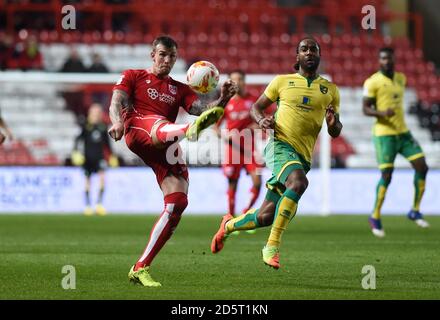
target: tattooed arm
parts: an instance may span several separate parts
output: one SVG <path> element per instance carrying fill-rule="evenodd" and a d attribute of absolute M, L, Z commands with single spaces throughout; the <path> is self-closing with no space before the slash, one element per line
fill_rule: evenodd
<path fill-rule="evenodd" d="M 116 141 L 120 140 L 124 134 L 124 130 L 123 121 L 121 117 L 121 109 L 129 107 L 129 97 L 127 93 L 121 90 L 115 89 L 113 93 L 109 109 L 109 113 L 112 125 L 108 132 L 111 137 Z"/>
<path fill-rule="evenodd" d="M 190 114 L 198 116 L 203 112 L 209 109 L 214 107 L 219 106 L 224 108 L 227 104 L 231 97 L 235 95 L 238 90 L 237 86 L 232 80 L 227 80 L 222 86 L 221 90 L 221 94 L 219 98 L 212 102 L 206 104 L 199 100 L 196 100 L 192 105 L 189 111 Z"/>
<path fill-rule="evenodd" d="M 6 123 L 1 116 L 1 113 L 0 116 L 0 145 L 4 142 L 7 137 L 11 140 L 13 140 L 13 136 L 9 128 Z M 6 134 L 3 134 L 2 129 L 4 129 Z"/>

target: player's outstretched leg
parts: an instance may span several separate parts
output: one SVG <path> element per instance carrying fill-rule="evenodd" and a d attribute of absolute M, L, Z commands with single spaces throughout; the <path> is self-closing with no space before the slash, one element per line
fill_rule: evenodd
<path fill-rule="evenodd" d="M 266 245 L 262 250 L 262 257 L 265 264 L 275 269 L 280 269 L 280 264 L 279 260 L 280 258 L 279 249 L 282 236 L 288 225 L 296 214 L 298 203 L 301 197 L 301 194 L 305 191 L 307 183 L 300 182 L 302 180 L 297 180 L 298 186 L 294 188 L 299 192 L 297 192 L 292 189 L 287 188 L 277 203 L 276 214 L 272 225 L 271 232 Z M 298 179 L 297 176 L 292 179 Z"/>
<path fill-rule="evenodd" d="M 225 240 L 226 240 L 229 235 L 225 227 L 226 223 L 232 219 L 234 217 L 230 214 L 225 214 L 227 215 L 223 216 L 218 230 L 214 236 L 211 243 L 211 249 L 212 253 L 217 253 L 223 249 Z"/>
<path fill-rule="evenodd" d="M 214 236 L 212 240 L 211 246 L 211 250 L 213 253 L 217 253 L 223 249 L 225 240 L 227 239 L 229 235 L 241 230 L 249 230 L 254 229 L 260 227 L 258 220 L 259 209 L 250 209 L 247 213 L 234 218 L 232 215 L 228 214 L 223 217 L 219 228 L 217 232 Z"/>
<path fill-rule="evenodd" d="M 149 267 L 149 266 L 142 268 L 140 268 L 136 271 L 134 271 L 135 266 L 133 265 L 130 270 L 128 274 L 129 281 L 135 284 L 140 284 L 146 287 L 159 287 L 162 285 L 158 282 L 153 280 L 150 274 Z"/>
<path fill-rule="evenodd" d="M 257 217 L 257 213 L 258 213 L 256 209 L 248 208 L 249 209 L 244 209 L 242 213 L 242 220 L 246 220 L 249 219 L 249 215 L 248 216 L 246 219 L 246 214 L 250 214 L 250 215 L 255 214 L 255 223 L 256 221 L 254 228 L 250 229 L 245 229 L 245 232 L 249 234 L 255 234 L 256 232 L 256 228 L 258 228 L 258 221 L 256 217 Z M 236 225 L 238 224 L 233 224 Z"/>
<path fill-rule="evenodd" d="M 186 136 L 188 140 L 192 141 L 196 141 L 198 139 L 201 132 L 213 124 L 217 123 L 224 114 L 224 109 L 221 107 L 213 107 L 201 113 L 194 123 L 192 123 L 186 132 Z"/>
<path fill-rule="evenodd" d="M 246 214 L 248 211 L 253 210 L 250 208 L 252 208 L 258 198 L 260 191 L 260 185 L 255 185 L 250 189 L 251 197 L 248 206 L 243 210 L 242 214 Z M 251 229 L 244 231 L 249 234 L 254 234 L 256 233 L 256 229 Z"/>

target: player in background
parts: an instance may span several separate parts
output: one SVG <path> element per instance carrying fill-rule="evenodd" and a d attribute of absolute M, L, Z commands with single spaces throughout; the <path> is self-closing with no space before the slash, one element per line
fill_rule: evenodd
<path fill-rule="evenodd" d="M 406 82 L 405 74 L 394 71 L 394 52 L 392 48 L 382 48 L 379 52 L 379 62 L 380 70 L 369 77 L 364 84 L 363 112 L 367 116 L 377 117 L 373 129 L 373 139 L 376 150 L 376 154 L 381 176 L 376 189 L 376 198 L 372 215 L 368 218 L 373 234 L 378 237 L 386 236 L 381 221 L 381 208 L 385 198 L 386 192 L 391 180 L 396 156 L 400 153 L 410 162 L 415 171 L 414 180 L 414 192 L 413 205 L 407 216 L 419 226 L 424 228 L 429 226 L 420 212 L 420 205 L 425 188 L 425 182 L 428 169 L 423 151 L 418 143 L 413 137 L 405 122 L 404 115 L 403 99 Z"/>
<path fill-rule="evenodd" d="M 237 70 L 230 73 L 229 78 L 237 84 L 238 88 L 237 94 L 233 96 L 225 108 L 224 116 L 220 121 L 215 128 L 221 137 L 219 126 L 225 120 L 228 133 L 224 138 L 225 142 L 225 157 L 222 164 L 223 173 L 228 180 L 228 188 L 227 192 L 228 204 L 228 214 L 235 216 L 235 201 L 238 182 L 242 168 L 251 176 L 252 182 L 252 187 L 250 190 L 250 199 L 247 205 L 241 213 L 247 212 L 254 204 L 258 198 L 261 186 L 261 176 L 260 172 L 262 160 L 258 161 L 254 143 L 254 129 L 259 128 L 251 117 L 250 112 L 252 105 L 257 99 L 246 92 L 245 75 L 243 71 Z"/>
<path fill-rule="evenodd" d="M 9 140 L 13 140 L 13 135 L 10 129 L 4 120 L 1 114 L 1 109 L 0 111 L 0 145 L 8 138 Z"/>
<path fill-rule="evenodd" d="M 295 68 L 300 72 L 293 74 L 280 75 L 274 78 L 254 105 L 251 112 L 253 118 L 263 130 L 274 129 L 274 136 L 268 143 L 265 149 L 266 165 L 272 170 L 273 176 L 266 182 L 267 193 L 261 207 L 236 218 L 229 215 L 224 216 L 217 232 L 212 239 L 211 252 L 216 253 L 222 250 L 225 241 L 231 232 L 238 230 L 247 230 L 272 225 L 268 240 L 262 251 L 263 262 L 276 269 L 280 268 L 279 253 L 281 238 L 289 223 L 296 213 L 299 200 L 309 184 L 305 174 L 310 170 L 313 150 L 324 119 L 327 123 L 329 135 L 333 137 L 339 136 L 343 126 L 339 120 L 339 91 L 336 85 L 321 77 L 317 72 L 321 54 L 319 44 L 312 38 L 305 38 L 298 43 Z M 270 106 L 276 100 L 278 104 L 278 108 L 274 118 L 264 114 L 264 110 Z"/>
<path fill-rule="evenodd" d="M 88 111 L 87 121 L 83 126 L 80 134 L 75 138 L 74 151 L 72 155 L 72 162 L 76 165 L 82 165 L 86 179 L 85 188 L 85 194 L 86 206 L 84 212 L 85 215 L 92 215 L 94 212 L 91 205 L 90 192 L 90 183 L 92 174 L 98 173 L 99 177 L 99 193 L 97 203 L 95 210 L 98 215 L 106 215 L 106 210 L 103 204 L 103 197 L 105 189 L 105 169 L 107 165 L 105 158 L 105 151 L 107 149 L 111 153 L 111 149 L 107 132 L 107 126 L 103 121 L 103 110 L 100 104 L 95 103 L 91 105 Z M 111 154 L 109 160 L 111 166 L 117 166 L 117 158 Z M 84 145 L 80 149 L 80 143 Z M 83 152 L 78 151 L 82 148 Z"/>
<path fill-rule="evenodd" d="M 179 145 L 174 142 L 186 137 L 192 140 L 196 140 L 202 130 L 217 122 L 223 114 L 223 110 L 229 100 L 237 91 L 236 85 L 230 80 L 226 81 L 222 86 L 220 96 L 217 100 L 207 104 L 202 103 L 194 91 L 187 85 L 172 79 L 169 75 L 177 59 L 177 43 L 171 38 L 167 36 L 160 36 L 153 41 L 151 56 L 153 63 L 152 68 L 145 70 L 127 70 L 123 72 L 121 78 L 114 87 L 110 110 L 110 116 L 112 123 L 109 133 L 115 141 L 119 140 L 124 136 L 128 148 L 140 157 L 154 172 L 164 197 L 164 208 L 158 220 L 151 230 L 147 246 L 134 266 L 130 269 L 128 277 L 130 281 L 151 287 L 162 286 L 159 282 L 154 281 L 150 274 L 150 266 L 153 260 L 170 237 L 180 221 L 181 216 L 188 203 L 188 170 L 182 158 Z M 182 107 L 191 114 L 199 116 L 193 124 L 174 124 L 180 107 Z"/>

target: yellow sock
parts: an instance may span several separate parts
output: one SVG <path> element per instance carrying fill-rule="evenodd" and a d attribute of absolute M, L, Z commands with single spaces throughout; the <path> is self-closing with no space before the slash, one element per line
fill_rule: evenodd
<path fill-rule="evenodd" d="M 413 210 L 418 212 L 420 209 L 420 205 L 425 189 L 425 175 L 420 174 L 416 172 L 414 180 L 414 193 Z"/>
<path fill-rule="evenodd" d="M 276 215 L 274 221 L 272 225 L 271 232 L 266 246 L 272 246 L 279 247 L 281 242 L 281 238 L 283 233 L 287 228 L 287 226 L 292 218 L 296 215 L 297 205 L 300 197 L 293 190 L 287 189 L 282 196 L 279 201 L 277 205 L 276 211 Z"/>
<path fill-rule="evenodd" d="M 377 186 L 376 191 L 376 199 L 372 216 L 375 219 L 380 219 L 381 215 L 381 208 L 383 204 L 385 197 L 387 189 L 388 184 L 381 178 Z"/>
<path fill-rule="evenodd" d="M 258 209 L 251 209 L 246 212 L 246 213 L 239 216 L 228 221 L 225 226 L 226 233 L 230 233 L 234 231 L 243 230 L 249 230 L 254 229 L 259 227 L 259 225 L 257 217 L 258 213 Z"/>

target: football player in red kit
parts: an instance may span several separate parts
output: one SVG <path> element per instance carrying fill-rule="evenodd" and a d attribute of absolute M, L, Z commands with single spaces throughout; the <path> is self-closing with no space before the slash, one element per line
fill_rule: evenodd
<path fill-rule="evenodd" d="M 242 70 L 237 70 L 230 73 L 229 77 L 238 87 L 238 92 L 229 102 L 225 108 L 224 112 L 224 116 L 220 121 L 226 121 L 226 128 L 228 133 L 224 139 L 226 143 L 225 148 L 225 157 L 222 166 L 223 172 L 228 180 L 228 189 L 227 193 L 228 201 L 228 214 L 235 216 L 235 200 L 238 181 L 242 169 L 244 168 L 251 177 L 252 181 L 252 187 L 250 190 L 250 199 L 247 205 L 242 211 L 242 214 L 246 212 L 253 206 L 257 199 L 261 188 L 261 176 L 258 171 L 262 168 L 263 159 L 256 153 L 254 141 L 254 129 L 259 127 L 253 120 L 250 115 L 251 108 L 257 99 L 246 92 L 245 75 Z"/>
<path fill-rule="evenodd" d="M 216 123 L 223 114 L 223 109 L 237 90 L 237 86 L 230 80 L 226 81 L 222 86 L 220 96 L 217 100 L 207 104 L 203 104 L 189 86 L 172 79 L 169 75 L 177 59 L 177 43 L 171 38 L 167 36 L 160 36 L 153 41 L 151 56 L 153 63 L 152 67 L 147 70 L 127 70 L 122 73 L 121 77 L 114 87 L 110 108 L 110 115 L 112 126 L 109 131 L 110 136 L 116 141 L 124 136 L 128 148 L 139 156 L 154 172 L 164 196 L 164 208 L 158 220 L 151 231 L 147 246 L 135 265 L 130 269 L 129 276 L 130 281 L 151 287 L 157 287 L 162 285 L 152 279 L 150 273 L 150 266 L 154 258 L 171 236 L 178 224 L 182 214 L 188 203 L 188 172 L 176 141 L 186 137 L 192 140 L 196 139 L 201 131 L 210 125 Z M 190 114 L 199 116 L 193 124 L 174 124 L 180 107 L 182 107 Z M 175 152 L 166 152 L 170 149 Z"/>

